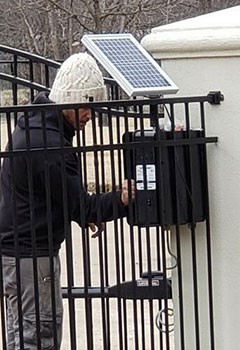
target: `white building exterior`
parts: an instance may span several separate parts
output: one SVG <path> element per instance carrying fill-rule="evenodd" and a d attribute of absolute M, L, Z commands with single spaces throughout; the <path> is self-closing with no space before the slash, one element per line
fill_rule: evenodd
<path fill-rule="evenodd" d="M 164 69 L 180 89 L 176 96 L 207 95 L 209 91 L 221 91 L 224 96 L 224 101 L 220 106 L 206 105 L 206 122 L 207 136 L 218 136 L 219 140 L 218 145 L 211 144 L 207 146 L 208 152 L 209 185 L 210 197 L 210 214 L 212 245 L 213 279 L 215 340 L 215 349 L 219 350 L 240 349 L 240 205 L 240 5 L 228 9 L 166 25 L 152 29 L 151 33 L 143 38 L 142 44 L 154 57 L 161 60 Z M 186 313 L 185 332 L 186 350 L 195 350 L 195 340 L 193 318 L 187 316 L 190 307 L 187 301 L 193 297 L 191 289 L 191 272 L 187 262 L 190 254 L 190 239 L 187 230 L 182 239 L 184 246 L 182 250 L 183 268 L 184 306 Z M 204 271 L 205 251 L 206 247 L 200 225 L 197 232 L 198 250 L 199 285 L 201 349 L 206 350 L 212 350 L 209 344 L 208 316 L 205 310 L 205 305 L 208 301 L 206 291 L 201 289 L 201 278 L 205 278 L 205 274 L 201 274 L 201 267 Z M 174 302 L 177 311 L 178 297 L 175 289 Z M 176 329 L 176 339 L 179 337 L 177 317 L 175 317 Z M 176 350 L 183 350 L 178 347 L 179 341 L 176 341 Z"/>

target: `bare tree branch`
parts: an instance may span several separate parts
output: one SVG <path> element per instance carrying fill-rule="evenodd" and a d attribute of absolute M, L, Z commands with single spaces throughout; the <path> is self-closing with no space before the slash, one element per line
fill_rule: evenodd
<path fill-rule="evenodd" d="M 71 53 L 73 41 L 79 41 L 83 33 L 94 33 L 129 32 L 140 39 L 154 27 L 160 25 L 187 18 L 211 11 L 225 8 L 231 6 L 240 5 L 240 0 L 123 0 L 15 0 L 0 0 L 1 11 L 0 14 L 0 42 L 7 45 L 11 44 L 17 47 L 25 48 L 54 58 L 62 58 Z"/>

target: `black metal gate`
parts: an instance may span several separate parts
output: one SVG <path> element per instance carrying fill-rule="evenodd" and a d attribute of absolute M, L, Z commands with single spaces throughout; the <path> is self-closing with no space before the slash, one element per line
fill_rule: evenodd
<path fill-rule="evenodd" d="M 44 117 L 47 110 L 54 108 L 60 110 L 65 106 L 0 106 L 1 126 L 1 162 L 5 157 L 12 162 L 20 154 L 29 153 L 29 164 L 32 155 L 43 155 L 47 158 L 49 153 L 62 154 L 69 151 L 77 155 L 79 163 L 79 179 L 86 191 L 97 193 L 121 190 L 124 178 L 135 179 L 137 192 L 135 201 L 130 201 L 127 218 L 119 219 L 115 216 L 94 239 L 89 228 L 81 228 L 74 222 L 61 249 L 62 275 L 62 290 L 64 301 L 64 328 L 62 349 L 108 350 L 112 349 L 127 350 L 135 349 L 188 350 L 201 349 L 202 339 L 199 288 L 207 289 L 205 304 L 208 322 L 204 336 L 208 338 L 209 347 L 203 350 L 214 350 L 214 328 L 212 286 L 210 229 L 207 177 L 207 161 L 206 144 L 217 142 L 217 137 L 207 137 L 205 127 L 205 103 L 219 104 L 222 96 L 218 93 L 210 93 L 206 96 L 182 98 L 171 98 L 128 100 L 117 100 L 121 92 L 109 79 L 109 94 L 115 99 L 105 103 L 91 103 L 92 119 L 84 131 L 77 133 L 73 147 L 65 149 L 61 147 L 53 149 L 45 148 L 33 149 L 29 140 L 27 148 L 19 152 L 11 149 L 11 135 L 18 116 L 24 114 L 26 119 L 34 109 L 41 108 L 44 128 Z M 15 74 L 0 73 L 0 78 L 11 82 L 14 91 L 18 92 L 18 85 L 24 85 L 29 88 L 32 97 L 35 90 L 44 90 L 49 84 L 49 79 L 42 86 L 32 85 L 29 80 L 18 76 L 16 67 L 19 53 L 15 52 L 13 63 Z M 191 244 L 192 283 L 186 287 L 182 262 L 182 238 L 188 232 Z M 199 231 L 205 238 L 205 282 L 198 278 L 199 269 L 197 249 Z M 3 293 L 3 282 L 1 277 L 1 313 L 2 349 L 6 349 L 6 307 Z M 194 311 L 192 329 L 186 329 L 187 310 L 186 303 L 191 304 Z M 186 340 L 189 331 L 193 335 L 195 348 L 188 349 Z M 29 61 L 22 63 L 30 67 L 31 78 L 33 82 L 33 62 L 38 59 L 31 56 Z M 193 297 L 190 301 L 184 298 L 184 288 L 190 288 L 193 292 Z M 13 94 L 13 104 L 18 104 L 17 94 Z M 45 66 L 49 73 L 47 61 L 41 61 Z M 35 198 L 33 193 L 31 199 L 34 207 Z M 46 189 L 50 186 L 46 176 Z M 51 211 L 47 215 L 51 223 Z M 76 110 L 80 105 L 72 105 Z M 20 324 L 18 332 L 23 332 Z M 9 148 L 4 150 L 8 142 Z M 29 186 L 32 180 L 30 175 Z"/>

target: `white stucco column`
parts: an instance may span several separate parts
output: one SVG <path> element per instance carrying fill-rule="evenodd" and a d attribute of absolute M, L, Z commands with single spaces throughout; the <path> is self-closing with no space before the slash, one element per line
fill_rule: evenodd
<path fill-rule="evenodd" d="M 224 102 L 219 106 L 206 105 L 206 120 L 207 136 L 218 136 L 219 140 L 217 145 L 212 144 L 207 146 L 208 152 L 209 185 L 210 195 L 210 209 L 212 249 L 214 310 L 215 336 L 215 349 L 219 350 L 240 349 L 240 205 L 240 5 L 228 9 L 152 29 L 151 33 L 143 38 L 142 45 L 156 58 L 161 59 L 162 66 L 179 88 L 178 96 L 206 95 L 210 91 L 221 91 L 224 96 Z M 189 257 L 190 238 L 187 232 L 182 238 L 183 282 L 186 316 L 188 307 L 187 297 L 191 305 L 192 292 L 186 287 L 191 286 L 191 269 L 186 262 Z M 187 316 L 185 321 L 186 337 L 186 350 L 195 350 L 194 334 L 190 332 L 194 330 L 193 318 Z M 198 256 L 200 260 L 205 258 L 204 247 L 206 247 L 200 225 L 198 231 Z M 208 330 L 201 324 L 201 350 L 211 350 L 208 337 Z M 201 313 L 207 300 L 203 296 L 200 300 L 199 308 Z M 204 278 L 204 273 L 201 277 L 201 266 L 199 266 L 199 284 L 200 294 L 205 292 L 201 290 L 201 278 Z M 176 318 L 176 338 L 179 337 L 177 316 Z M 178 296 L 174 293 L 174 305 L 178 304 Z M 181 350 L 180 346 L 176 342 L 176 350 Z M 202 319 L 207 319 L 207 315 L 201 315 Z M 173 274 L 173 279 L 178 277 Z"/>

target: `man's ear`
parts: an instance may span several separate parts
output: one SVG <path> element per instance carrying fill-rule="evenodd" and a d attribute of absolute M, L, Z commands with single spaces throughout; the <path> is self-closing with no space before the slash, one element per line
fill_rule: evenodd
<path fill-rule="evenodd" d="M 62 112 L 64 116 L 70 124 L 74 126 L 75 124 L 75 111 L 73 109 L 69 109 L 67 110 L 62 110 Z"/>
<path fill-rule="evenodd" d="M 80 115 L 81 117 L 85 117 L 87 115 L 91 116 L 91 112 L 92 113 L 90 108 L 88 107 L 86 107 L 80 110 Z"/>

